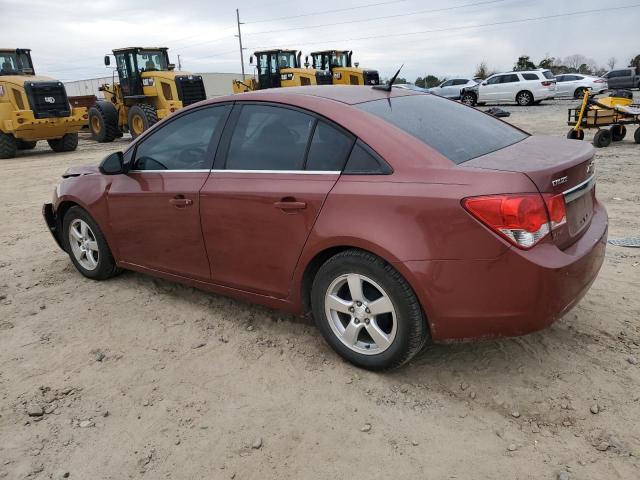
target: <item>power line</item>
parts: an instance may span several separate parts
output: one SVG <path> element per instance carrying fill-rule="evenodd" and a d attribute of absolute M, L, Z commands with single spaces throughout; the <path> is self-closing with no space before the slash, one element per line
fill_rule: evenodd
<path fill-rule="evenodd" d="M 324 14 L 329 13 L 341 12 L 371 7 L 393 4 L 406 2 L 410 0 L 390 0 L 388 1 L 375 3 L 362 5 L 360 6 L 348 7 L 337 9 L 327 10 L 316 12 L 304 14 L 295 15 L 280 17 L 258 20 L 250 22 L 244 22 L 247 24 L 261 23 L 270 22 L 289 19 L 299 18 Z"/>
<path fill-rule="evenodd" d="M 465 26 L 451 27 L 411 32 L 387 34 L 380 34 L 369 36 L 340 39 L 342 43 L 350 41 L 369 40 L 373 39 L 398 37 L 455 31 L 479 28 L 484 27 L 505 25 L 523 23 L 541 20 L 548 20 L 566 17 L 596 13 L 600 13 L 640 7 L 639 3 L 625 6 L 586 10 L 573 12 L 535 17 L 482 24 Z M 297 46 L 316 45 L 318 41 L 312 42 L 298 43 Z M 276 49 L 278 46 L 262 48 L 260 50 Z"/>
<path fill-rule="evenodd" d="M 285 31 L 298 30 L 302 30 L 350 24 L 367 22 L 385 19 L 402 17 L 407 16 L 421 15 L 427 13 L 435 13 L 454 10 L 464 8 L 468 8 L 498 3 L 502 3 L 510 0 L 487 0 L 483 1 L 477 2 L 462 5 L 437 9 L 430 9 L 413 12 L 404 13 L 380 16 L 367 19 L 357 19 L 316 25 L 295 27 L 275 30 L 252 32 L 245 34 L 245 36 L 250 36 L 262 34 L 276 33 Z"/>

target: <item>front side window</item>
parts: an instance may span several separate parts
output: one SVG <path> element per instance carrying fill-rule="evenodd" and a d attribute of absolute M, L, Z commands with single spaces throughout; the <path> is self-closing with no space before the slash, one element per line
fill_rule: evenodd
<path fill-rule="evenodd" d="M 451 80 L 450 80 L 443 82 L 441 85 L 442 88 L 447 87 L 452 85 L 453 83 L 453 81 Z"/>
<path fill-rule="evenodd" d="M 468 80 L 464 79 L 455 79 L 453 82 L 454 87 L 455 86 L 464 85 L 468 82 Z"/>
<path fill-rule="evenodd" d="M 356 107 L 379 117 L 418 139 L 456 164 L 460 164 L 479 156 L 501 149 L 525 139 L 527 135 L 519 130 L 479 111 L 434 95 L 424 95 L 396 97 L 357 104 Z"/>
<path fill-rule="evenodd" d="M 299 111 L 278 107 L 258 105 L 244 105 L 241 111 L 231 139 L 226 161 L 226 168 L 233 170 L 303 170 L 306 149 L 315 118 Z"/>
<path fill-rule="evenodd" d="M 261 54 L 258 58 L 259 74 L 262 75 L 267 75 L 269 72 L 269 56 L 266 54 Z"/>
<path fill-rule="evenodd" d="M 342 171 L 346 161 L 354 142 L 354 138 L 338 129 L 320 120 L 316 126 L 308 154 L 306 165 L 306 170 L 315 171 Z"/>
<path fill-rule="evenodd" d="M 204 108 L 185 114 L 173 120 L 161 127 L 138 145 L 136 149 L 134 164 L 132 170 L 199 170 L 211 168 L 212 158 L 209 151 L 209 147 L 214 134 L 218 137 L 228 106 L 217 106 Z"/>
<path fill-rule="evenodd" d="M 492 85 L 497 84 L 501 82 L 503 76 L 499 75 L 494 77 L 489 78 L 486 82 L 488 85 Z"/>
<path fill-rule="evenodd" d="M 116 66 L 120 79 L 124 79 L 128 78 L 127 57 L 125 54 L 115 54 L 116 62 Z"/>

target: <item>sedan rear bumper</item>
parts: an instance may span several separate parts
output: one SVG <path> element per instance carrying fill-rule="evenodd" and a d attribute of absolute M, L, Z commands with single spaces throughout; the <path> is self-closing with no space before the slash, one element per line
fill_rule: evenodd
<path fill-rule="evenodd" d="M 44 203 L 42 209 L 42 214 L 47 225 L 49 230 L 54 238 L 59 247 L 64 251 L 64 249 L 61 238 L 60 233 L 60 226 L 56 216 L 53 209 L 53 205 L 50 203 Z"/>
<path fill-rule="evenodd" d="M 595 203 L 591 226 L 578 241 L 565 250 L 560 250 L 552 243 L 543 243 L 528 251 L 512 248 L 496 259 L 484 260 L 468 260 L 412 261 L 404 264 L 410 271 L 418 285 L 416 289 L 424 307 L 430 325 L 433 340 L 443 342 L 470 339 L 523 335 L 545 328 L 568 312 L 586 293 L 595 279 L 603 263 L 608 229 L 607 212 L 601 204 Z"/>

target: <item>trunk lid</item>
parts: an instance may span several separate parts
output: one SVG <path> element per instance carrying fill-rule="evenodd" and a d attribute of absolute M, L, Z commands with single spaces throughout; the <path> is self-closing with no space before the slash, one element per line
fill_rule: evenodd
<path fill-rule="evenodd" d="M 590 223 L 592 217 L 595 198 L 595 177 L 594 150 L 592 146 L 583 142 L 552 137 L 538 136 L 531 136 L 522 141 L 500 150 L 471 160 L 462 165 L 469 167 L 522 173 L 528 176 L 535 185 L 540 193 L 564 194 L 567 222 L 553 231 L 553 241 L 561 248 L 566 248 L 579 239 Z"/>

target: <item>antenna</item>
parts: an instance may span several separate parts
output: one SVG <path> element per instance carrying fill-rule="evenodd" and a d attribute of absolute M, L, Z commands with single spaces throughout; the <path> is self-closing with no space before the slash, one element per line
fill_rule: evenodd
<path fill-rule="evenodd" d="M 394 83 L 404 65 L 403 63 L 401 66 L 391 79 L 389 81 L 386 85 L 376 85 L 371 88 L 375 89 L 380 90 L 391 92 L 393 83 Z"/>

